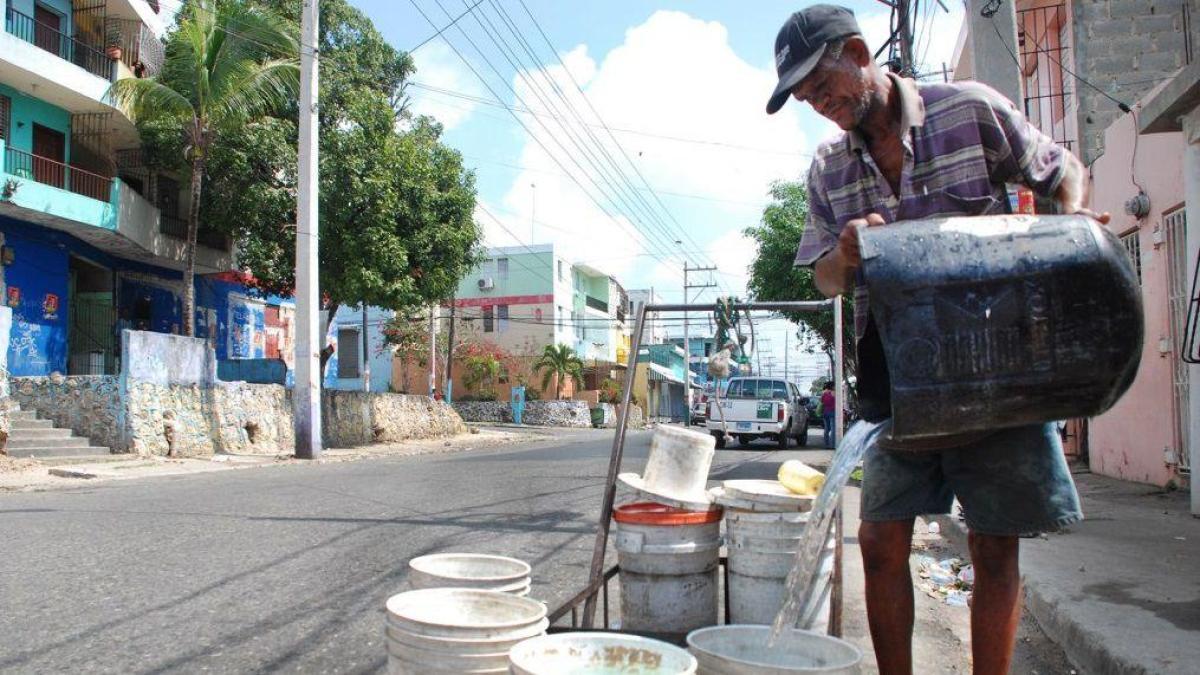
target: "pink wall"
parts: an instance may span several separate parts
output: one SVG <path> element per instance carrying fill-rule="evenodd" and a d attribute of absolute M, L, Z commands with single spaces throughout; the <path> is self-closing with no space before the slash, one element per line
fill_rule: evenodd
<path fill-rule="evenodd" d="M 1160 340 L 1169 340 L 1167 273 L 1168 258 L 1165 237 L 1156 245 L 1155 236 L 1162 226 L 1162 214 L 1179 206 L 1184 200 L 1184 186 L 1181 174 L 1183 141 L 1179 133 L 1139 136 L 1134 173 L 1150 197 L 1152 213 L 1140 222 L 1124 213 L 1124 201 L 1138 193 L 1130 174 L 1136 126 L 1128 113 L 1106 130 L 1104 155 L 1092 165 L 1091 208 L 1098 212 L 1107 211 L 1113 215 L 1109 227 L 1118 237 L 1136 229 L 1140 238 L 1145 322 L 1145 343 L 1140 368 L 1132 387 L 1110 411 L 1092 420 L 1089 431 L 1090 464 L 1092 471 L 1127 480 L 1162 485 L 1177 477 L 1164 462 L 1164 447 L 1176 447 L 1172 392 L 1173 353 L 1160 354 Z"/>

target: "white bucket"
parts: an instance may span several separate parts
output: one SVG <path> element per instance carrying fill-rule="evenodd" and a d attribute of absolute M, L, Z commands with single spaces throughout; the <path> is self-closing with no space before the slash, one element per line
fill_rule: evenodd
<path fill-rule="evenodd" d="M 793 629 L 782 635 L 773 647 L 767 648 L 770 626 L 724 625 L 701 629 L 688 634 L 687 641 L 690 651 L 698 660 L 698 675 L 858 675 L 863 653 L 855 646 L 843 640 L 809 631 Z"/>
<path fill-rule="evenodd" d="M 691 675 L 696 672 L 697 660 L 685 650 L 665 642 L 637 636 L 594 632 L 582 632 L 551 635 L 527 640 L 514 647 L 509 654 L 510 672 L 516 675 L 643 675 Z"/>
<path fill-rule="evenodd" d="M 531 568 L 526 562 L 513 558 L 494 555 L 459 553 L 446 553 L 422 556 L 409 561 L 409 581 L 414 589 L 441 588 L 475 588 L 520 594 L 522 589 L 529 590 Z"/>
<path fill-rule="evenodd" d="M 614 512 L 616 527 L 614 546 L 618 553 L 622 628 L 632 632 L 685 633 L 696 628 L 716 624 L 719 594 L 718 577 L 720 539 L 720 511 L 689 511 L 652 503 L 620 505 Z"/>
<path fill-rule="evenodd" d="M 782 605 L 786 587 L 786 578 L 794 565 L 809 513 L 763 513 L 729 509 L 725 514 L 728 563 L 730 622 L 740 624 L 771 624 Z M 827 622 L 827 599 L 834 560 L 836 541 L 832 533 L 821 557 L 814 597 L 801 613 L 800 628 L 822 628 Z"/>
<path fill-rule="evenodd" d="M 547 626 L 545 605 L 536 601 L 500 592 L 483 590 L 439 588 L 411 591 L 394 595 L 387 602 L 386 641 L 390 673 L 467 673 L 506 672 L 508 650 L 521 641 L 544 633 Z"/>

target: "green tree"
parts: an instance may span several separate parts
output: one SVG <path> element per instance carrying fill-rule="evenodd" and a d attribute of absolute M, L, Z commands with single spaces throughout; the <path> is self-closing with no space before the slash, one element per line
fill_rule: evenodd
<path fill-rule="evenodd" d="M 753 299 L 760 301 L 821 300 L 825 297 L 817 288 L 811 268 L 794 266 L 796 250 L 805 227 L 808 213 L 808 197 L 806 187 L 802 182 L 779 181 L 772 184 L 770 192 L 772 200 L 765 209 L 760 223 L 745 230 L 744 234 L 756 242 L 757 252 L 749 271 L 748 289 Z M 791 312 L 784 315 L 798 326 L 798 336 L 805 345 L 813 345 L 832 360 L 834 351 L 834 324 L 832 312 L 806 313 Z M 853 319 L 852 298 L 843 296 L 844 361 L 847 374 L 854 372 Z"/>
<path fill-rule="evenodd" d="M 299 80 L 298 39 L 293 25 L 271 12 L 241 3 L 195 0 L 182 10 L 177 30 L 168 39 L 163 70 L 157 79 L 125 78 L 110 87 L 111 100 L 134 121 L 147 128 L 147 136 L 163 138 L 162 146 L 182 146 L 186 167 L 190 174 L 190 203 L 185 254 L 183 313 L 183 333 L 194 336 L 195 303 L 194 276 L 196 244 L 204 179 L 211 148 L 218 137 L 233 134 L 256 119 L 281 109 L 294 99 Z"/>
<path fill-rule="evenodd" d="M 546 389 L 549 385 L 551 378 L 556 378 L 556 399 L 561 399 L 563 382 L 569 377 L 578 389 L 583 386 L 582 380 L 583 362 L 577 355 L 574 349 L 564 344 L 557 345 L 547 345 L 533 365 L 533 373 L 542 373 L 542 390 Z"/>
<path fill-rule="evenodd" d="M 470 389 L 475 389 L 484 398 L 495 400 L 494 384 L 499 378 L 503 370 L 503 365 L 500 359 L 490 353 L 481 353 L 467 356 L 464 360 L 465 371 L 463 377 L 463 383 Z"/>
<path fill-rule="evenodd" d="M 412 313 L 451 296 L 459 280 L 478 262 L 482 231 L 474 220 L 475 190 L 473 174 L 463 168 L 461 155 L 441 144 L 441 126 L 429 118 L 412 118 L 404 109 L 403 85 L 413 71 L 411 59 L 388 45 L 366 16 L 342 0 L 322 0 L 320 119 L 321 171 L 319 285 L 330 318 L 342 304 L 367 304 Z M 218 150 L 224 173 L 214 176 L 204 216 L 237 236 L 240 263 L 252 270 L 261 291 L 288 295 L 294 287 L 295 251 L 295 118 L 254 124 Z M 283 0 L 244 0 L 297 19 L 300 4 Z M 327 348 L 322 351 L 322 368 L 333 352 Z"/>

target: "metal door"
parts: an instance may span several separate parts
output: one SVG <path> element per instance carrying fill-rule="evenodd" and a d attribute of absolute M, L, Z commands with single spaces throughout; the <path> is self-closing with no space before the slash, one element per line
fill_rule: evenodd
<path fill-rule="evenodd" d="M 1175 358 L 1172 358 L 1172 407 L 1175 429 L 1175 446 L 1177 466 L 1182 473 L 1190 472 L 1189 433 L 1189 389 L 1188 364 L 1180 356 L 1185 343 L 1184 333 L 1189 297 L 1187 281 L 1186 226 L 1186 211 L 1182 207 L 1164 216 L 1163 221 L 1167 241 L 1169 318 L 1171 333 L 1171 343 Z"/>

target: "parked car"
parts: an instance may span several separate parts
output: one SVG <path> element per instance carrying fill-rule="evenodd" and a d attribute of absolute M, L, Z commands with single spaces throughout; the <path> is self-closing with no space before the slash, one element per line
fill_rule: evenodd
<path fill-rule="evenodd" d="M 776 441 L 780 449 L 787 449 L 793 437 L 801 447 L 807 444 L 809 414 L 799 390 L 795 385 L 783 379 L 755 377 L 732 378 L 720 402 L 720 410 L 715 410 L 716 401 L 710 399 L 706 427 L 715 438 L 717 447 L 724 448 L 731 436 L 744 446 L 758 438 L 770 438 Z"/>
<path fill-rule="evenodd" d="M 702 394 L 694 394 L 691 412 L 691 425 L 701 425 L 705 423 L 707 419 L 707 413 L 709 396 Z"/>

